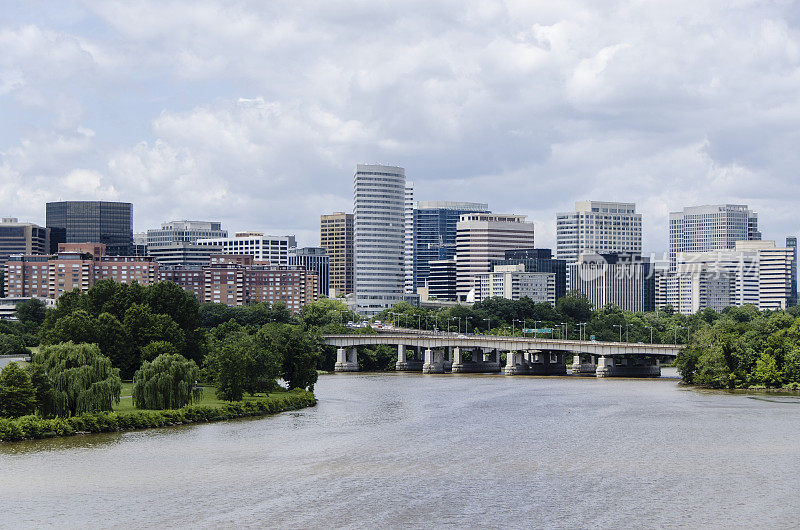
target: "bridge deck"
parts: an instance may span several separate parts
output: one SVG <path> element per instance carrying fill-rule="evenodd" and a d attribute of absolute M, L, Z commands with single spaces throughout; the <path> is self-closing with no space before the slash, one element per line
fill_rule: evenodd
<path fill-rule="evenodd" d="M 340 334 L 323 336 L 325 343 L 339 348 L 367 345 L 402 345 L 426 348 L 456 347 L 465 348 L 485 348 L 506 351 L 529 350 L 558 351 L 589 354 L 600 356 L 640 355 L 645 356 L 674 357 L 684 348 L 684 344 L 656 344 L 590 341 L 523 337 L 426 332 L 397 332 L 392 331 L 372 334 Z"/>

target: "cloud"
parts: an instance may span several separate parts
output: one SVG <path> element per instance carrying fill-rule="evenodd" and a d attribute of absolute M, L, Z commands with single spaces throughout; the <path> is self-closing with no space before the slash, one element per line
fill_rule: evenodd
<path fill-rule="evenodd" d="M 538 245 L 554 245 L 554 215 L 582 199 L 635 201 L 644 216 L 645 250 L 666 248 L 668 212 L 692 204 L 733 201 L 759 208 L 764 235 L 777 238 L 798 231 L 793 200 L 797 193 L 800 51 L 797 18 L 790 4 L 736 0 L 641 2 L 625 0 L 545 2 L 514 0 L 480 3 L 412 1 L 406 2 L 334 0 L 313 6 L 300 2 L 149 0 L 117 2 L 91 0 L 70 12 L 70 24 L 21 18 L 0 23 L 0 112 L 9 119 L 0 134 L 0 197 L 6 210 L 35 211 L 26 202 L 69 192 L 113 196 L 134 202 L 136 227 L 141 231 L 171 218 L 219 218 L 231 229 L 255 229 L 298 234 L 304 244 L 315 244 L 319 213 L 350 208 L 354 164 L 378 161 L 405 166 L 420 199 L 486 201 L 494 211 L 525 213 L 537 224 Z"/>

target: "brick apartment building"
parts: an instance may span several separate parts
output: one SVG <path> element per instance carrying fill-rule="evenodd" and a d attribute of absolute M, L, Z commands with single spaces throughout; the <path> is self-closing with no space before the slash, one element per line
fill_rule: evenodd
<path fill-rule="evenodd" d="M 98 281 L 108 278 L 121 283 L 137 281 L 140 285 L 150 285 L 159 281 L 170 281 L 195 294 L 200 303 L 223 303 L 231 307 L 253 303 L 284 301 L 290 311 L 297 312 L 306 304 L 318 298 L 318 279 L 317 274 L 299 267 L 271 266 L 266 262 L 254 261 L 252 256 L 213 255 L 209 266 L 189 268 L 179 267 L 161 267 L 151 257 L 105 256 L 105 245 L 93 243 L 80 244 L 68 243 L 59 245 L 59 252 L 56 256 L 36 255 L 13 255 L 6 264 L 6 297 L 33 297 L 53 299 L 76 288 L 86 292 Z"/>

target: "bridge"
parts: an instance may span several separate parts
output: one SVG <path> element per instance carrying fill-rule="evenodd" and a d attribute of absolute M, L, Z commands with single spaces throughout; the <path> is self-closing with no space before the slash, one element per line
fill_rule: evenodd
<path fill-rule="evenodd" d="M 555 339 L 512 336 L 480 335 L 406 330 L 367 334 L 342 334 L 324 335 L 323 340 L 328 345 L 337 347 L 336 372 L 359 371 L 358 346 L 390 345 L 397 348 L 398 355 L 396 365 L 397 371 L 421 371 L 425 373 L 475 373 L 502 372 L 507 375 L 563 375 L 567 373 L 567 357 L 572 356 L 572 373 L 578 375 L 641 377 L 657 377 L 661 375 L 660 361 L 675 358 L 684 345 L 680 344 L 654 344 Z M 505 364 L 501 366 L 501 352 L 506 354 Z"/>

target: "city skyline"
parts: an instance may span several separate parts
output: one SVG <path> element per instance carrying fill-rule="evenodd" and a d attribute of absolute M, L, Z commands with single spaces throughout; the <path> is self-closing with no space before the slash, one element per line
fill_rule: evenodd
<path fill-rule="evenodd" d="M 522 214 L 534 223 L 541 246 L 555 246 L 554 212 L 570 210 L 576 200 L 634 202 L 643 215 L 643 252 L 666 251 L 668 213 L 693 204 L 744 203 L 760 213 L 765 239 L 780 240 L 796 231 L 795 133 L 798 48 L 797 21 L 790 6 L 674 2 L 664 5 L 578 2 L 566 5 L 516 3 L 459 9 L 420 4 L 331 6 L 313 10 L 281 5 L 170 4 L 168 16 L 153 16 L 164 6 L 143 2 L 125 6 L 60 2 L 34 10 L 8 5 L 0 31 L 5 53 L 0 65 L 0 108 L 6 125 L 0 133 L 0 200 L 6 215 L 44 225 L 44 212 L 37 206 L 49 201 L 99 199 L 136 203 L 135 230 L 141 232 L 169 219 L 222 219 L 230 230 L 257 230 L 272 234 L 295 233 L 301 245 L 315 245 L 319 212 L 349 210 L 352 167 L 357 163 L 381 162 L 405 167 L 418 200 L 486 201 L 494 211 Z"/>

